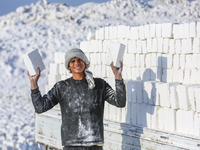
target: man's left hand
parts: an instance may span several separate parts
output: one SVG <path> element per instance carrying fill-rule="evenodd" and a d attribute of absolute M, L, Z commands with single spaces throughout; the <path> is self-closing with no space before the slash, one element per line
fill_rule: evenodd
<path fill-rule="evenodd" d="M 115 78 L 115 79 L 122 80 L 122 72 L 123 68 L 123 64 L 121 61 L 121 67 L 118 68 L 118 67 L 113 66 L 113 61 L 110 65 L 114 74 Z"/>

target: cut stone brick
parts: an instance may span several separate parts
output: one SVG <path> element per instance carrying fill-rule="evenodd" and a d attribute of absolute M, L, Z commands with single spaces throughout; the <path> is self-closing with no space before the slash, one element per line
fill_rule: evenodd
<path fill-rule="evenodd" d="M 188 87 L 191 85 L 177 85 L 177 89 L 176 87 L 178 97 L 179 105 L 180 109 L 188 111 L 191 109 L 188 96 Z"/>
<path fill-rule="evenodd" d="M 200 51 L 200 38 L 194 38 L 193 43 L 193 53 L 197 53 L 197 55 Z"/>
<path fill-rule="evenodd" d="M 139 39 L 139 28 L 137 27 L 131 27 L 131 39 L 135 40 Z"/>
<path fill-rule="evenodd" d="M 162 37 L 162 24 L 156 24 L 156 37 Z"/>
<path fill-rule="evenodd" d="M 190 28 L 189 26 L 190 30 L 189 32 L 190 34 L 189 38 L 190 37 L 194 37 L 192 38 L 196 37 L 197 33 L 196 35 L 196 22 L 192 22 L 189 24 Z"/>
<path fill-rule="evenodd" d="M 51 63 L 50 64 L 50 74 L 60 74 L 59 69 L 59 65 L 61 64 Z"/>
<path fill-rule="evenodd" d="M 199 112 L 200 112 L 200 86 L 196 86 L 198 87 L 194 87 L 195 96 L 196 104 L 196 111 Z"/>
<path fill-rule="evenodd" d="M 179 102 L 178 98 L 177 91 L 176 92 L 177 85 L 174 85 L 170 86 L 170 96 L 171 108 L 177 110 L 175 109 L 179 109 Z"/>
<path fill-rule="evenodd" d="M 172 30 L 173 28 L 172 23 L 162 23 L 162 37 L 167 38 L 172 38 L 173 37 Z"/>
<path fill-rule="evenodd" d="M 38 50 L 39 49 L 35 49 L 30 52 L 27 52 L 29 53 L 23 55 L 22 57 L 29 73 L 31 76 L 37 74 L 38 70 L 39 67 L 41 72 L 42 71 L 45 69 L 45 66 L 42 60 L 42 58 Z"/>

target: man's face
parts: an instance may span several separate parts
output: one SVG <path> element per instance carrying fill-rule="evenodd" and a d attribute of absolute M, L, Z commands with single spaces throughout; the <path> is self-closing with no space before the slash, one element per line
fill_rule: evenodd
<path fill-rule="evenodd" d="M 72 74 L 84 74 L 85 65 L 84 61 L 79 58 L 74 58 L 70 60 L 68 69 L 71 70 Z"/>

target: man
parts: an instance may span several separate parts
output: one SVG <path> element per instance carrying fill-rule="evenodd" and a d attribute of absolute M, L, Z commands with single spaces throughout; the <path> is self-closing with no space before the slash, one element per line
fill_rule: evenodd
<path fill-rule="evenodd" d="M 122 62 L 120 68 L 113 67 L 113 63 L 111 63 L 111 67 L 113 71 L 115 77 L 116 91 L 113 90 L 109 84 L 102 79 L 98 78 L 93 78 L 92 73 L 88 70 L 90 63 L 87 58 L 85 54 L 79 49 L 72 49 L 67 51 L 65 59 L 65 67 L 72 73 L 73 77 L 66 79 L 67 80 L 57 82 L 54 86 L 48 93 L 43 96 L 41 96 L 37 82 L 40 76 L 40 71 L 38 68 L 38 72 L 36 75 L 32 76 L 28 73 L 31 85 L 31 94 L 32 100 L 36 113 L 41 113 L 46 111 L 52 108 L 59 103 L 61 108 L 62 120 L 61 131 L 63 150 L 73 150 L 77 149 L 86 150 L 101 150 L 104 142 L 103 131 L 103 120 L 104 102 L 106 101 L 109 103 L 118 107 L 125 107 L 126 103 L 126 92 L 122 77 Z"/>

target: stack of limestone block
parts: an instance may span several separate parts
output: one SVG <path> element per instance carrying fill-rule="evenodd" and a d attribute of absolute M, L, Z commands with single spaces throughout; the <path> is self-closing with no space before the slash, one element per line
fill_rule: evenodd
<path fill-rule="evenodd" d="M 159 130 L 174 132 L 189 135 L 200 136 L 200 22 L 190 22 L 192 23 L 176 24 L 169 23 L 155 24 L 151 24 L 135 27 L 125 25 L 104 27 L 98 29 L 95 34 L 95 38 L 88 41 L 84 41 L 80 43 L 80 47 L 86 54 L 91 64 L 89 69 L 93 72 L 94 77 L 99 77 L 105 79 L 115 90 L 115 83 L 114 76 L 111 69 L 107 64 L 107 55 L 110 42 L 117 42 L 126 45 L 123 61 L 123 78 L 126 85 L 127 93 L 127 106 L 124 108 L 117 108 L 105 102 L 105 107 L 104 118 L 107 119 L 119 122 L 132 124 Z M 57 72 L 61 80 L 71 76 L 71 74 L 65 70 L 64 73 L 62 78 L 60 72 Z M 57 62 L 55 61 L 56 64 L 62 65 L 64 62 Z M 52 87 L 53 83 L 48 86 Z"/>

